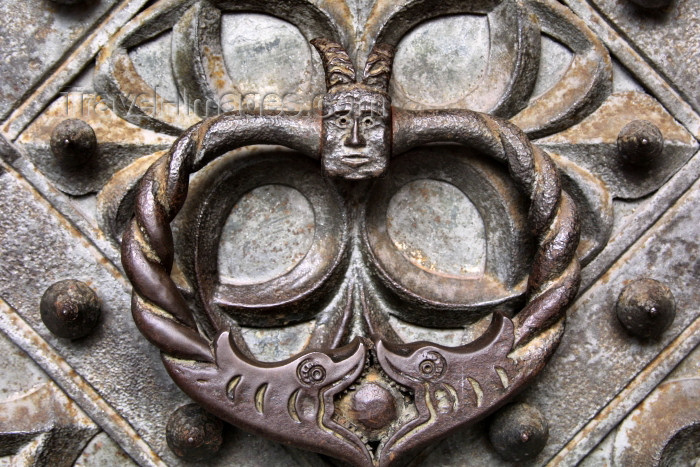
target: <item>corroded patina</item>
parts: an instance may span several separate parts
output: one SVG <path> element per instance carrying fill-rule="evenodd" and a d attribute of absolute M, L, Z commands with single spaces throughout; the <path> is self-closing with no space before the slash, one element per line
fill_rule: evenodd
<path fill-rule="evenodd" d="M 136 214 L 125 234 L 122 245 L 122 263 L 134 287 L 132 311 L 139 330 L 164 352 L 164 362 L 171 376 L 192 398 L 231 423 L 281 441 L 338 458 L 355 465 L 393 465 L 406 463 L 430 444 L 461 427 L 476 422 L 517 394 L 543 367 L 559 341 L 563 327 L 563 313 L 579 289 L 579 265 L 576 252 L 580 232 L 574 203 L 562 189 L 557 170 L 548 155 L 535 147 L 517 127 L 505 121 L 471 111 L 407 111 L 389 108 L 385 93 L 392 57 L 392 48 L 379 43 L 368 59 L 363 83 L 356 83 L 350 59 L 339 44 L 316 38 L 314 45 L 323 53 L 328 92 L 323 101 L 323 116 L 313 119 L 225 114 L 192 127 L 145 174 L 136 193 Z M 170 223 L 185 202 L 190 174 L 222 154 L 249 143 L 280 144 L 319 158 L 327 176 L 354 180 L 383 175 L 390 158 L 415 146 L 433 142 L 455 142 L 479 149 L 507 165 L 517 185 L 530 199 L 529 226 L 538 243 L 528 281 L 526 304 L 512 319 L 495 310 L 485 334 L 469 344 L 453 348 L 427 342 L 404 343 L 387 330 L 387 317 L 350 304 L 339 313 L 362 316 L 370 332 L 343 346 L 347 319 L 321 329 L 320 333 L 336 337 L 323 339 L 324 344 L 279 363 L 263 363 L 251 357 L 238 328 L 217 316 L 214 305 L 207 306 L 208 327 L 215 335 L 213 344 L 197 330 L 196 319 L 170 276 L 174 253 Z M 408 392 L 407 404 L 415 415 L 408 420 L 395 414 L 383 440 L 369 444 L 366 432 L 345 425 L 335 412 L 340 392 L 368 384 L 361 376 L 370 365 L 381 372 L 384 385 L 399 384 Z M 365 261 L 380 272 L 383 266 L 370 255 L 355 261 L 360 268 Z M 375 293 L 360 281 L 354 288 L 362 297 Z M 385 274 L 379 281 L 391 286 L 395 279 Z M 362 185 L 346 185 L 346 193 L 363 189 Z M 294 289 L 277 292 L 291 296 Z M 420 308 L 420 295 L 412 306 Z"/>
<path fill-rule="evenodd" d="M 226 112 L 283 120 L 289 116 L 312 130 L 310 153 L 269 146 L 247 146 L 217 156 L 190 175 L 187 198 L 173 222 L 173 280 L 192 314 L 200 336 L 213 343 L 220 330 L 228 330 L 241 354 L 230 358 L 232 371 L 247 367 L 249 388 L 233 378 L 226 387 L 228 400 L 254 401 L 249 421 L 268 415 L 270 398 L 283 399 L 303 385 L 291 410 L 306 427 L 326 426 L 371 454 L 430 465 L 497 465 L 505 459 L 529 457 L 532 464 L 685 464 L 697 459 L 697 358 L 698 326 L 697 221 L 700 165 L 695 158 L 700 118 L 697 114 L 697 10 L 691 0 L 668 2 L 597 0 L 488 0 L 484 1 L 364 0 L 188 0 L 71 2 L 5 0 L 0 7 L 5 59 L 0 66 L 0 159 L 0 346 L 3 356 L 0 462 L 47 462 L 58 465 L 131 465 L 121 447 L 140 465 L 178 465 L 186 451 L 166 443 L 166 420 L 191 399 L 174 385 L 128 315 L 131 287 L 120 265 L 119 243 L 130 222 L 141 177 L 191 125 Z M 528 195 L 509 173 L 508 164 L 472 141 L 460 141 L 469 111 L 494 117 L 491 131 L 508 118 L 556 163 L 562 187 L 576 203 L 582 234 L 576 253 L 583 267 L 581 294 L 567 312 L 567 332 L 536 383 L 489 419 L 411 452 L 406 431 L 428 438 L 472 415 L 449 406 L 454 401 L 489 403 L 483 389 L 510 384 L 510 361 L 499 357 L 508 343 L 493 320 L 499 314 L 515 323 L 528 297 L 528 283 L 539 238 L 531 233 Z M 54 282 L 80 279 L 100 296 L 100 325 L 79 340 L 56 336 L 41 319 L 40 297 Z M 225 424 L 223 442 L 213 464 L 317 465 L 330 459 L 241 432 Z M 349 93 L 324 108 L 324 58 L 309 43 L 324 36 L 340 69 L 328 87 Z M 341 349 L 357 338 L 366 364 L 355 381 L 334 383 L 334 366 L 349 362 Z M 465 379 L 465 393 L 450 393 L 459 379 L 450 369 L 471 367 L 481 354 L 500 362 L 495 373 Z M 425 144 L 392 136 L 425 130 L 414 118 L 431 112 L 428 135 L 451 142 Z M 283 367 L 293 383 L 260 387 L 269 378 L 255 369 Z M 178 432 L 186 446 L 197 449 L 202 432 L 196 423 Z M 332 419 L 314 422 L 303 418 L 305 407 L 332 408 Z M 444 427 L 419 426 L 426 409 L 444 423 Z M 64 120 L 92 130 L 94 135 L 62 130 Z M 338 383 L 330 403 L 314 391 Z M 484 345 L 482 352 L 455 352 L 471 342 Z M 388 137 L 391 157 L 375 149 Z M 386 50 L 397 50 L 391 75 Z M 543 343 L 538 334 L 522 350 Z M 522 402 L 538 409 L 516 413 Z"/>

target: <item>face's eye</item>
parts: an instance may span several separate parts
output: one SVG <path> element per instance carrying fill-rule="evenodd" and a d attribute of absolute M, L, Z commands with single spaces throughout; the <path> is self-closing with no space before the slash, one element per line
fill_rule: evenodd
<path fill-rule="evenodd" d="M 362 126 L 367 128 L 372 127 L 374 126 L 376 122 L 375 122 L 374 118 L 367 116 L 366 116 L 362 118 Z"/>
<path fill-rule="evenodd" d="M 351 119 L 346 115 L 342 115 L 338 117 L 337 117 L 335 121 L 338 126 L 342 128 L 344 128 L 349 127 L 351 123 Z"/>

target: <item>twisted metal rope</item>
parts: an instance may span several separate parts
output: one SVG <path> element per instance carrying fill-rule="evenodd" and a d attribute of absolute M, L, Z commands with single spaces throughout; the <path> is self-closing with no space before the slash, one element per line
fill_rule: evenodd
<path fill-rule="evenodd" d="M 193 126 L 177 140 L 167 155 L 155 162 L 141 180 L 137 194 L 135 215 L 125 233 L 122 244 L 122 263 L 133 285 L 132 312 L 136 324 L 145 337 L 165 353 L 178 358 L 208 362 L 214 361 L 209 341 L 199 333 L 191 311 L 170 276 L 174 253 L 172 232 L 170 224 L 185 202 L 189 183 L 189 175 L 217 156 L 240 146 L 256 143 L 278 144 L 313 153 L 319 147 L 309 143 L 311 138 L 319 139 L 312 122 L 284 121 L 278 117 L 236 118 L 232 116 L 224 116 Z M 481 150 L 507 163 L 511 176 L 531 201 L 528 219 L 538 243 L 529 279 L 526 306 L 515 316 L 515 347 L 522 346 L 538 334 L 560 320 L 566 307 L 574 298 L 578 288 L 580 269 L 575 253 L 579 235 L 579 226 L 574 203 L 562 189 L 556 166 L 544 152 L 533 146 L 519 129 L 506 121 L 470 111 L 416 112 L 396 111 L 394 134 L 396 152 L 432 141 L 456 141 Z"/>
<path fill-rule="evenodd" d="M 567 307 L 574 299 L 580 284 L 580 266 L 576 253 L 580 235 L 580 226 L 575 204 L 571 198 L 562 188 L 557 167 L 546 153 L 530 143 L 522 131 L 510 123 L 481 115 L 485 119 L 491 119 L 502 128 L 501 138 L 511 175 L 516 182 L 531 199 L 528 221 L 538 242 L 528 280 L 527 304 L 513 319 L 515 327 L 515 348 L 523 345 L 561 319 Z"/>
<path fill-rule="evenodd" d="M 189 186 L 189 176 L 215 158 L 233 149 L 252 144 L 278 144 L 317 156 L 319 146 L 320 122 L 312 118 L 273 116 L 243 116 L 230 113 L 195 125 L 185 132 L 173 145 L 169 152 L 150 167 L 141 180 L 136 197 L 134 217 L 125 231 L 122 243 L 122 263 L 133 286 L 132 313 L 135 323 L 143 335 L 166 354 L 183 359 L 214 362 L 210 342 L 199 333 L 192 312 L 170 276 L 174 258 L 173 236 L 170 224 L 184 204 Z"/>
<path fill-rule="evenodd" d="M 132 304 L 132 315 L 137 326 L 145 337 L 164 352 L 179 358 L 210 362 L 214 361 L 208 341 L 199 334 L 191 311 L 170 276 L 174 257 L 173 237 L 170 223 L 183 206 L 187 193 L 199 126 L 195 126 L 178 139 L 169 152 L 150 167 L 140 182 L 135 205 L 135 215 L 125 232 L 122 243 L 122 262 L 126 273 L 133 285 Z"/>
<path fill-rule="evenodd" d="M 515 329 L 515 348 L 522 346 L 559 321 L 563 316 L 566 308 L 576 296 L 580 281 L 580 265 L 575 253 L 581 232 L 575 205 L 570 196 L 562 189 L 557 167 L 546 153 L 533 145 L 519 128 L 505 120 L 480 113 L 466 110 L 424 111 L 394 111 L 394 154 L 400 154 L 414 147 L 433 142 L 456 142 L 475 149 L 507 164 L 511 177 L 530 201 L 528 220 L 531 230 L 538 242 L 528 281 L 526 306 L 513 318 Z"/>

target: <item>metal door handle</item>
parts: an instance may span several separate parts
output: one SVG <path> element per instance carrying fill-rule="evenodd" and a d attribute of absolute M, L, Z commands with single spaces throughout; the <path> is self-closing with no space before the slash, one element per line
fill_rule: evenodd
<path fill-rule="evenodd" d="M 511 123 L 480 113 L 468 111 L 409 111 L 392 108 L 387 91 L 394 49 L 386 44 L 377 44 L 368 59 L 362 80 L 357 81 L 350 59 L 339 44 L 323 39 L 312 41 L 322 54 L 326 73 L 327 94 L 323 97 L 323 116 L 318 118 L 224 115 L 199 123 L 185 132 L 166 155 L 153 164 L 139 184 L 135 214 L 122 242 L 122 261 L 134 288 L 132 311 L 140 331 L 163 352 L 164 364 L 177 384 L 198 403 L 230 423 L 294 445 L 338 458 L 355 465 L 389 465 L 402 463 L 435 440 L 486 415 L 515 395 L 541 370 L 562 336 L 565 308 L 575 296 L 579 281 L 579 265 L 576 257 L 579 229 L 574 202 L 562 189 L 557 170 L 550 158 Z M 223 153 L 248 144 L 280 144 L 321 160 L 326 175 L 355 181 L 380 176 L 387 170 L 391 156 L 430 142 L 455 142 L 477 149 L 506 164 L 513 179 L 530 200 L 528 222 L 538 243 L 528 281 L 526 306 L 511 319 L 496 311 L 486 332 L 477 341 L 455 348 L 427 342 L 398 343 L 394 334 L 383 336 L 387 317 L 350 307 L 344 313 L 362 313 L 372 333 L 341 347 L 337 338 L 323 340 L 329 344 L 278 363 L 262 363 L 238 346 L 244 341 L 238 328 L 217 329 L 213 342 L 199 332 L 193 314 L 170 276 L 174 253 L 170 223 L 185 202 L 190 175 Z M 387 440 L 378 447 L 362 440 L 365 435 L 339 422 L 336 406 L 341 393 L 354 385 L 358 394 L 371 383 L 361 377 L 369 371 L 384 375 L 387 384 L 400 385 L 408 393 L 407 402 L 416 415 L 407 422 L 400 422 L 395 409 L 369 422 L 387 430 Z M 385 390 L 370 396 L 370 403 L 395 407 L 394 395 Z M 342 330 L 328 328 L 325 332 L 343 335 Z"/>

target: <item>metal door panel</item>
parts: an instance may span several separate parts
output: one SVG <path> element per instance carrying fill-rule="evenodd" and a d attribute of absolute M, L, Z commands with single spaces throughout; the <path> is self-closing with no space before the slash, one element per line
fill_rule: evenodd
<path fill-rule="evenodd" d="M 0 72 L 5 84 L 1 98 L 0 191 L 0 343 L 6 355 L 0 397 L 0 462 L 12 465 L 184 465 L 168 447 L 164 428 L 172 412 L 191 400 L 169 379 L 156 350 L 139 332 L 131 317 L 131 286 L 121 266 L 118 237 L 127 220 L 122 204 L 148 166 L 173 143 L 177 132 L 120 118 L 117 110 L 106 105 L 104 86 L 93 84 L 93 75 L 106 59 L 109 40 L 124 31 L 140 31 L 135 15 L 166 2 L 84 0 L 90 7 L 68 6 L 44 0 L 31 5 L 9 1 L 2 23 L 11 50 Z M 532 130 L 534 143 L 548 151 L 567 174 L 565 188 L 585 187 L 576 200 L 586 200 L 583 217 L 592 223 L 585 239 L 597 236 L 600 246 L 584 267 L 578 299 L 569 307 L 564 338 L 542 373 L 516 400 L 537 407 L 549 424 L 548 442 L 531 465 L 618 465 L 698 462 L 698 413 L 693 403 L 699 379 L 697 343 L 700 339 L 698 245 L 697 230 L 700 164 L 697 156 L 699 128 L 697 78 L 697 16 L 690 1 L 672 1 L 663 9 L 645 10 L 629 2 L 567 0 L 556 5 L 573 16 L 611 53 L 611 94 L 570 123 L 557 123 L 544 133 Z M 498 53 L 498 41 L 487 34 L 505 26 L 486 2 L 471 4 L 448 3 L 438 9 L 406 13 L 406 22 L 393 22 L 403 3 L 349 1 L 311 3 L 346 42 L 355 44 L 349 54 L 361 62 L 377 33 L 387 38 L 413 21 L 419 24 L 399 46 L 397 57 L 410 63 L 394 75 L 392 92 L 401 102 L 441 108 L 470 106 L 469 92 L 486 92 L 473 82 L 495 76 L 487 67 L 510 66 Z M 304 35 L 283 19 L 237 10 L 236 2 L 225 3 L 224 54 L 238 87 L 254 89 L 254 76 L 267 73 L 266 91 L 322 93 L 322 64 L 309 45 L 308 62 L 284 74 L 278 70 L 305 57 Z M 85 281 L 101 299 L 99 326 L 88 337 L 72 341 L 52 335 L 40 318 L 39 301 L 47 287 L 63 278 Z M 614 313 L 618 297 L 625 286 L 642 276 L 655 279 L 670 287 L 676 302 L 675 320 L 657 341 L 639 340 L 625 332 Z M 649 116 L 666 135 L 666 164 L 638 182 L 604 166 L 616 153 L 616 130 L 630 120 Z M 226 426 L 221 450 L 206 465 L 331 465 L 332 460 Z M 488 440 L 489 418 L 432 444 L 411 465 L 508 465 Z M 104 156 L 100 166 L 78 174 L 55 163 L 49 144 L 51 130 L 67 116 L 83 118 L 94 127 Z M 170 41 L 170 28 L 184 15 L 190 3 L 142 34 L 158 37 L 128 50 L 146 84 L 175 90 L 186 71 L 166 72 L 172 49 L 189 45 Z M 542 40 L 539 81 L 519 85 L 543 95 L 562 76 L 580 44 L 566 46 L 554 38 L 558 25 L 540 14 L 539 27 L 552 29 Z M 244 335 L 256 355 L 269 361 L 293 355 L 314 326 L 308 321 L 285 330 L 246 328 Z M 177 248 L 193 245 L 189 224 L 217 177 L 235 157 L 214 163 L 192 179 L 190 198 L 178 223 Z M 413 325 L 392 317 L 394 326 L 411 336 L 437 336 L 445 342 L 460 343 L 470 335 Z M 247 40 L 259 45 L 279 35 L 276 46 L 295 54 L 286 66 L 282 56 L 245 46 Z M 178 252 L 180 289 L 193 294 L 187 254 Z M 413 263 L 442 265 L 451 255 L 438 243 L 427 260 L 411 256 Z M 231 61 L 255 60 L 260 53 L 274 71 L 247 64 L 235 75 Z M 641 431 L 634 420 L 651 420 L 667 412 L 676 414 L 669 420 Z M 290 227 L 279 235 L 280 244 L 292 248 L 300 236 Z M 249 256 L 264 264 L 276 253 L 256 252 Z M 264 229 L 263 224 L 240 215 L 248 229 Z M 514 2 L 538 12 L 535 2 Z M 257 147 L 239 154 L 269 154 Z M 434 201 L 447 191 L 423 194 Z M 17 26 L 38 24 L 51 23 L 36 30 Z M 511 98 L 522 106 L 535 99 Z M 415 195 L 406 195 L 405 206 L 417 201 Z M 279 14 L 293 22 L 298 12 Z M 18 419 L 23 406 L 29 407 L 27 418 Z M 183 122 L 200 118 L 189 113 Z M 437 47 L 427 56 L 422 48 Z"/>

